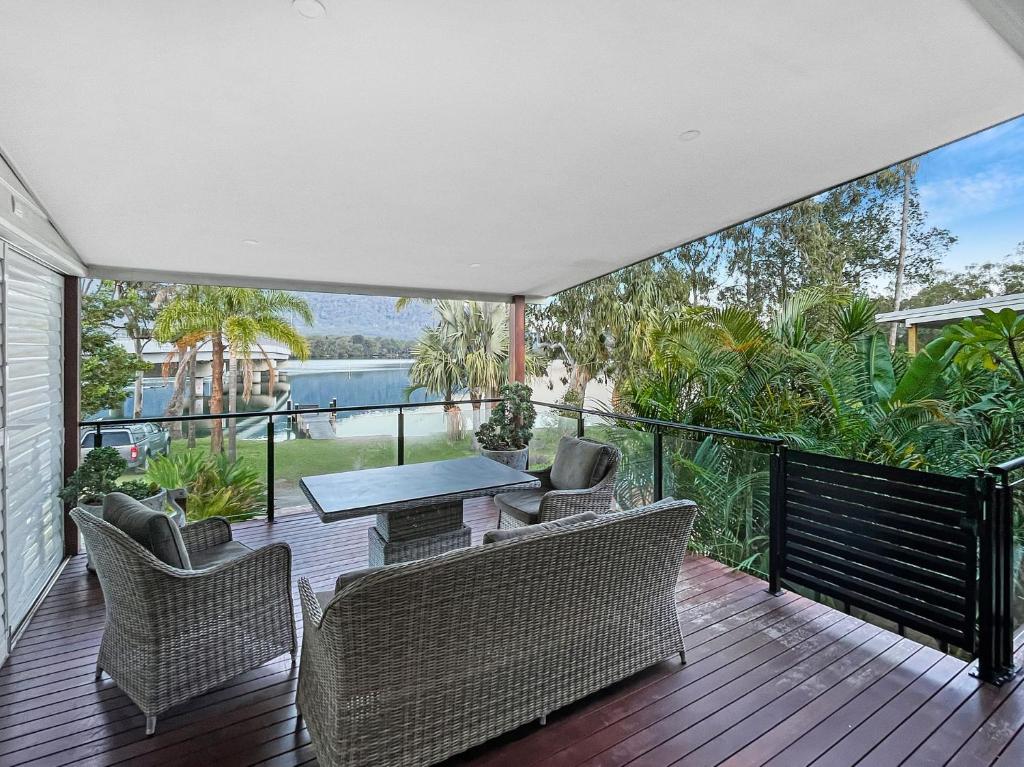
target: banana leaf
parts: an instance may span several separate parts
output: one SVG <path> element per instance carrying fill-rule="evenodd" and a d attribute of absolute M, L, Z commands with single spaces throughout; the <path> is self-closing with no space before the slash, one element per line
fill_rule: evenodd
<path fill-rule="evenodd" d="M 888 402 L 896 388 L 896 381 L 890 351 L 883 335 L 878 332 L 859 339 L 854 343 L 866 367 L 868 376 L 877 398 L 880 403 Z"/>
<path fill-rule="evenodd" d="M 906 372 L 899 382 L 890 399 L 890 403 L 906 403 L 933 398 L 942 373 L 950 365 L 962 346 L 961 342 L 945 337 L 940 337 L 930 343 L 913 358 Z"/>

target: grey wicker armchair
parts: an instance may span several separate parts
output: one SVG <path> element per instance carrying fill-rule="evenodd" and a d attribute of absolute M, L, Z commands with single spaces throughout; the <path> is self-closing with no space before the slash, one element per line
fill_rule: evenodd
<path fill-rule="evenodd" d="M 294 663 L 297 646 L 290 586 L 291 552 L 287 544 L 277 543 L 253 550 L 233 540 L 229 523 L 224 518 L 210 518 L 187 525 L 179 531 L 184 547 L 182 567 L 168 565 L 119 528 L 80 508 L 70 512 L 92 555 L 106 603 L 106 620 L 97 660 L 96 679 L 105 671 L 146 716 L 146 735 L 153 735 L 158 715 L 284 653 L 291 652 Z"/>
<path fill-rule="evenodd" d="M 665 659 L 684 655 L 675 588 L 697 507 L 693 502 L 667 500 L 649 507 L 597 516 L 571 524 L 563 521 L 500 533 L 498 541 L 421 560 L 372 569 L 340 579 L 332 592 L 315 594 L 308 579 L 298 579 L 304 626 L 296 702 L 322 767 L 415 767 L 435 763 L 548 714 Z"/>
<path fill-rule="evenodd" d="M 554 462 L 550 468 L 529 473 L 541 481 L 541 489 L 519 491 L 496 495 L 494 501 L 499 511 L 499 529 L 512 529 L 545 522 L 590 511 L 600 514 L 607 513 L 612 503 L 616 473 L 621 459 L 621 452 L 614 446 L 593 440 L 564 436 L 560 440 Z"/>

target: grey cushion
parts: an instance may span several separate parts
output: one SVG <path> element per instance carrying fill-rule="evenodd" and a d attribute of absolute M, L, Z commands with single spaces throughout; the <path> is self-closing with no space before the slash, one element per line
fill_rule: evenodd
<path fill-rule="evenodd" d="M 320 606 L 321 610 L 325 610 L 327 606 L 334 597 L 336 592 L 332 591 L 322 591 L 318 592 L 315 592 L 315 596 Z"/>
<path fill-rule="evenodd" d="M 337 578 L 335 588 L 335 593 L 360 580 L 364 577 L 370 574 L 387 568 L 389 565 L 370 567 L 347 572 L 342 574 Z"/>
<path fill-rule="evenodd" d="M 105 495 L 103 503 L 103 520 L 116 527 L 148 550 L 161 561 L 171 566 L 182 569 L 191 569 L 190 558 L 177 526 L 167 514 L 150 509 L 138 501 L 122 493 L 115 492 Z"/>
<path fill-rule="evenodd" d="M 581 523 L 598 519 L 598 515 L 591 511 L 562 518 L 548 522 L 527 527 L 504 530 L 494 530 L 485 532 L 483 539 L 484 545 L 510 540 L 524 538 L 548 531 L 571 527 Z"/>
<path fill-rule="evenodd" d="M 494 501 L 499 510 L 527 524 L 534 524 L 539 518 L 539 513 L 541 502 L 545 494 L 545 490 L 526 490 L 500 494 L 494 497 Z"/>
<path fill-rule="evenodd" d="M 564 436 L 560 439 L 555 459 L 550 471 L 550 481 L 553 488 L 561 490 L 586 489 L 594 486 L 604 477 L 613 454 L 607 445 L 589 440 L 584 440 L 573 437 Z"/>
<path fill-rule="evenodd" d="M 251 548 L 237 541 L 229 541 L 222 544 L 212 546 L 204 550 L 192 552 L 191 559 L 193 569 L 204 569 L 235 560 L 252 552 Z"/>

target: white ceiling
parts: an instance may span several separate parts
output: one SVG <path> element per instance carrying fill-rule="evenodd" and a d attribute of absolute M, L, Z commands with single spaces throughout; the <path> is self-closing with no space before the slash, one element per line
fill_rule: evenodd
<path fill-rule="evenodd" d="M 325 0 L 327 17 L 305 20 L 284 0 L 0 0 L 0 146 L 87 266 L 100 273 L 413 295 L 544 296 L 1024 112 L 1024 63 L 967 3 L 959 0 L 717 0 Z M 696 141 L 681 142 L 680 132 L 700 129 Z"/>

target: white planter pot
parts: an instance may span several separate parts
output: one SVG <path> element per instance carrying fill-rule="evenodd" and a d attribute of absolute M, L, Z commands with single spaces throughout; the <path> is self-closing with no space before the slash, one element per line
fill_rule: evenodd
<path fill-rule="evenodd" d="M 481 449 L 481 455 L 502 464 L 521 471 L 525 471 L 528 465 L 529 447 L 519 450 L 497 451 Z"/>

